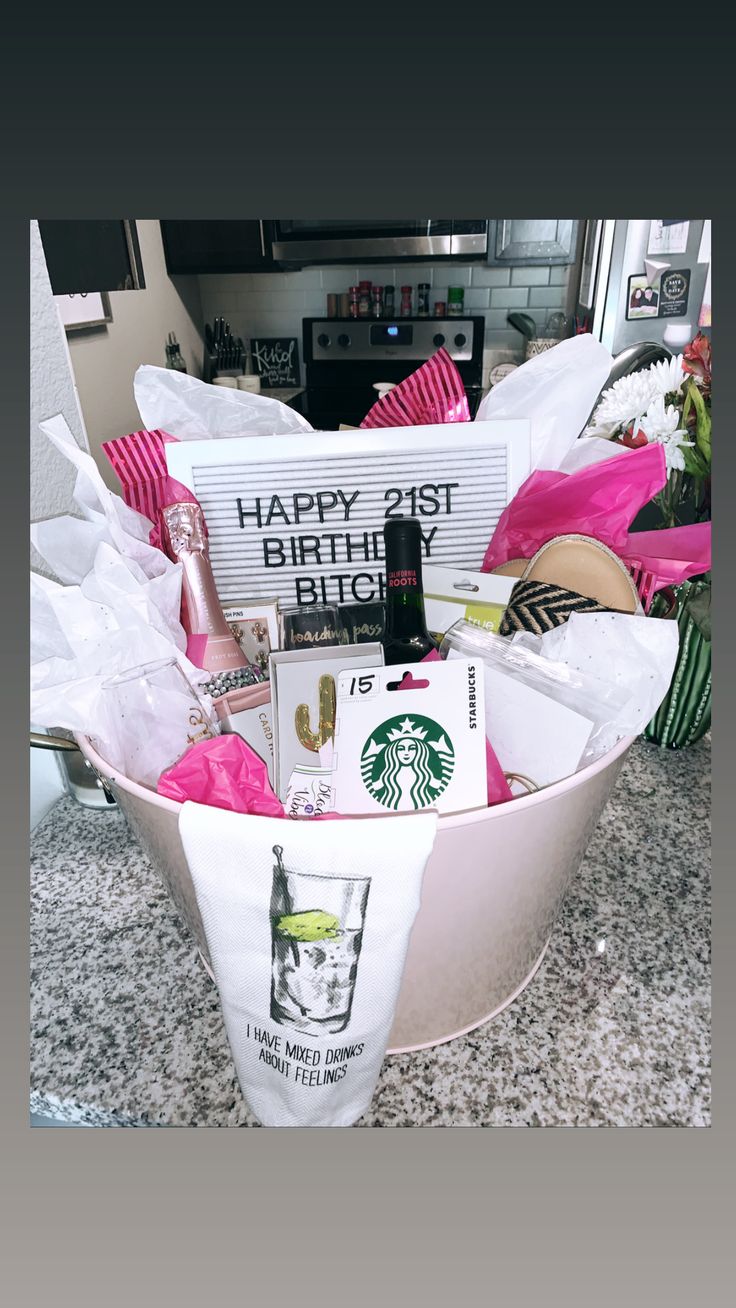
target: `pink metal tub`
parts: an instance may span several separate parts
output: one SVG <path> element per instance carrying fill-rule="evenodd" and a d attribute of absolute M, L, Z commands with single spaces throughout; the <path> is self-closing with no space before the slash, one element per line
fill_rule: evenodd
<path fill-rule="evenodd" d="M 436 842 L 424 876 L 421 905 L 413 928 L 388 1053 L 404 1052 L 444 1043 L 492 1019 L 521 993 L 541 964 L 570 879 L 579 867 L 598 818 L 614 786 L 632 739 L 626 738 L 600 760 L 561 782 L 497 807 L 439 819 Z M 206 961 L 208 957 L 204 931 L 178 830 L 179 805 L 119 776 L 95 751 L 86 737 L 78 736 L 79 747 L 113 793 L 132 830 L 154 864 Z"/>

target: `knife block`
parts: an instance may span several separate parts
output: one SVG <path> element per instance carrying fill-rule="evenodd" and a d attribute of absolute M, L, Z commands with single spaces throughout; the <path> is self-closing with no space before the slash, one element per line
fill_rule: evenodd
<path fill-rule="evenodd" d="M 236 377 L 242 375 L 244 371 L 245 355 L 244 351 L 239 357 L 238 366 L 227 369 L 218 368 L 216 355 L 212 354 L 205 347 L 203 361 L 203 370 L 202 377 L 203 381 L 210 383 L 215 376 L 227 376 Z"/>

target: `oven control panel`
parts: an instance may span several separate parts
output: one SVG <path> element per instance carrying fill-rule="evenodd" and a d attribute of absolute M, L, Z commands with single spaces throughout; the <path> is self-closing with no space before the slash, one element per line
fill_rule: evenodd
<path fill-rule="evenodd" d="M 393 319 L 315 319 L 304 325 L 309 332 L 312 360 L 316 362 L 401 360 L 422 362 L 443 346 L 455 362 L 471 362 L 477 333 L 483 336 L 484 318 L 451 318 Z"/>

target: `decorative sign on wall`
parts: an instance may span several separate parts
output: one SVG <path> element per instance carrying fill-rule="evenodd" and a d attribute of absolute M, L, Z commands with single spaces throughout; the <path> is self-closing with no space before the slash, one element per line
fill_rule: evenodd
<path fill-rule="evenodd" d="M 251 353 L 254 367 L 265 388 L 270 389 L 294 387 L 300 386 L 298 351 L 298 338 L 252 338 L 251 343 Z"/>
<path fill-rule="evenodd" d="M 499 515 L 530 472 L 530 430 L 528 420 L 495 421 L 251 438 L 178 442 L 165 446 L 169 473 L 191 489 L 203 507 L 209 534 L 209 551 L 219 597 L 224 604 L 245 595 L 277 596 L 282 604 L 365 602 L 383 598 L 383 525 L 389 516 L 415 516 L 421 521 L 425 559 L 448 566 L 479 569 Z"/>

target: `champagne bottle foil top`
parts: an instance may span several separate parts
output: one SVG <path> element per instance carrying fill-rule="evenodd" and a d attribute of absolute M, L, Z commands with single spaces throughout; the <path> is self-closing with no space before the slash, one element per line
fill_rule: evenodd
<path fill-rule="evenodd" d="M 179 502 L 163 506 L 160 511 L 170 549 L 170 556 L 179 561 L 184 553 L 199 553 L 207 557 L 206 527 L 203 513 L 199 504 Z"/>

